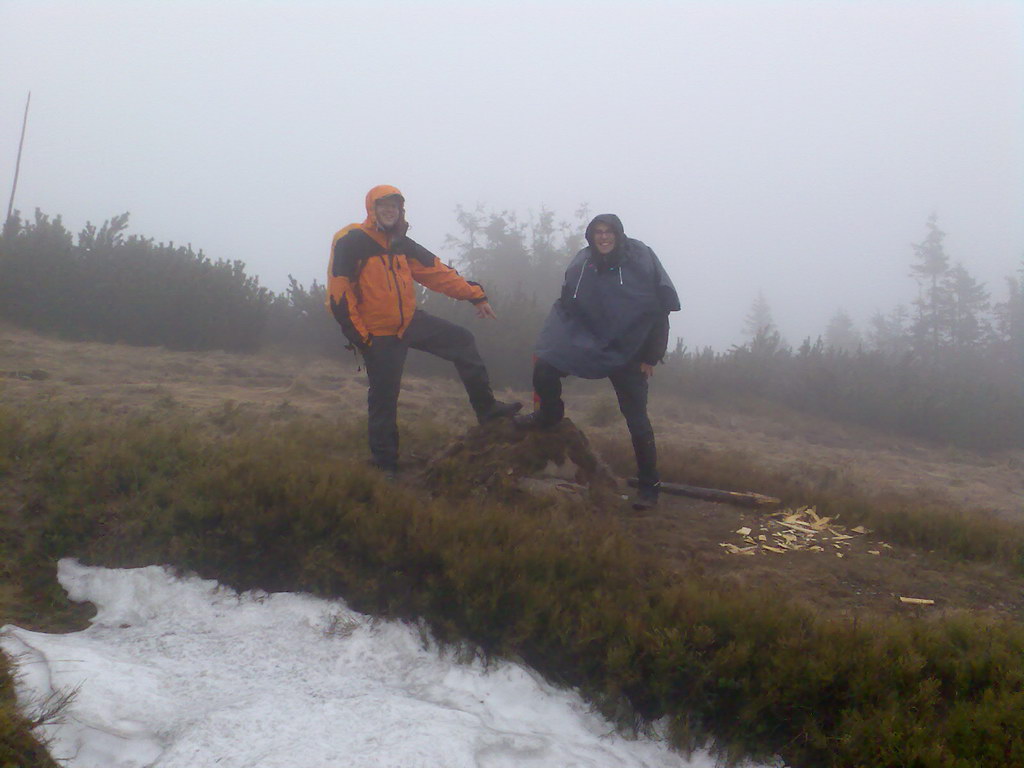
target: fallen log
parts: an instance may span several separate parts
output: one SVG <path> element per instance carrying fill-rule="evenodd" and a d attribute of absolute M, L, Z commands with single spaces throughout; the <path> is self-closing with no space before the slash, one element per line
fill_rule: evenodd
<path fill-rule="evenodd" d="M 758 508 L 766 508 L 781 505 L 781 500 L 776 498 L 752 492 L 737 492 L 692 486 L 674 483 L 662 482 L 660 488 L 662 492 L 673 495 L 690 497 L 713 502 L 726 503 L 738 506 Z M 627 483 L 632 487 L 637 487 L 638 483 L 637 478 L 630 478 Z"/>

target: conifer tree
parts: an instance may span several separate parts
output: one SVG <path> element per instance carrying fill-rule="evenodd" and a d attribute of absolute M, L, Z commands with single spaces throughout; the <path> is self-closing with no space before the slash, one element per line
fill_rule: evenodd
<path fill-rule="evenodd" d="M 989 292 L 969 274 L 962 264 L 958 263 L 948 271 L 945 277 L 943 287 L 948 297 L 948 324 L 950 340 L 954 348 L 963 349 L 979 344 L 988 333 L 989 325 L 983 314 L 989 309 Z"/>
<path fill-rule="evenodd" d="M 1024 260 L 1022 260 L 1017 276 L 1007 276 L 1008 295 L 1006 301 L 995 304 L 994 311 L 996 322 L 995 332 L 997 340 L 997 348 L 1005 350 L 1005 358 L 1009 360 L 1021 382 L 1022 394 L 1024 394 Z"/>
<path fill-rule="evenodd" d="M 855 353 L 861 346 L 863 340 L 852 319 L 844 310 L 840 308 L 831 319 L 826 328 L 824 339 L 825 346 L 836 351 Z"/>
<path fill-rule="evenodd" d="M 903 304 L 896 306 L 888 315 L 878 312 L 871 318 L 868 338 L 871 348 L 886 354 L 899 355 L 906 353 L 911 349 L 911 338 L 909 312 Z"/>
<path fill-rule="evenodd" d="M 744 320 L 743 331 L 745 336 L 751 340 L 763 335 L 770 334 L 777 331 L 771 309 L 762 292 L 760 290 Z"/>
<path fill-rule="evenodd" d="M 949 258 L 944 249 L 945 233 L 937 225 L 937 215 L 933 213 L 928 220 L 926 238 L 920 243 L 912 245 L 916 260 L 911 266 L 911 274 L 918 283 L 919 291 L 918 297 L 914 302 L 917 312 L 912 329 L 915 350 L 935 352 L 945 344 L 949 335 L 950 295 L 944 279 L 949 269 Z"/>

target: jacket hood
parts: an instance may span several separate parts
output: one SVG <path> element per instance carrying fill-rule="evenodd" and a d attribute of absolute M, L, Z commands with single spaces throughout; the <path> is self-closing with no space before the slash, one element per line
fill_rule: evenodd
<path fill-rule="evenodd" d="M 365 202 L 367 217 L 359 227 L 383 246 L 387 247 L 387 234 L 377 223 L 375 213 L 375 204 L 383 198 L 391 196 L 399 196 L 401 204 L 401 213 L 398 221 L 393 229 L 403 234 L 408 228 L 405 220 L 404 197 L 398 188 L 390 185 L 379 185 L 372 188 L 366 195 Z"/>
<path fill-rule="evenodd" d="M 594 256 L 614 264 L 620 260 L 626 246 L 626 239 L 622 222 L 618 216 L 614 214 L 607 213 L 595 216 L 588 225 L 585 232 L 585 238 Z M 599 255 L 593 241 L 593 230 L 599 222 L 611 227 L 616 237 L 616 245 L 612 252 L 605 257 Z"/>

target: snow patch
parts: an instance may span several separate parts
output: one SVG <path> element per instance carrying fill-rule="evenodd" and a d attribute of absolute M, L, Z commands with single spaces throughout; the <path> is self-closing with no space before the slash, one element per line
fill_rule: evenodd
<path fill-rule="evenodd" d="M 463 664 L 425 645 L 413 626 L 377 621 L 349 610 L 344 603 L 295 594 L 237 593 L 205 579 L 175 577 L 169 569 L 154 567 L 125 570 L 96 569 L 63 559 L 57 576 L 73 600 L 94 602 L 99 610 L 89 629 L 65 635 L 47 635 L 9 626 L 3 629 L 0 646 L 17 663 L 19 699 L 26 710 L 56 692 L 77 690 L 62 722 L 43 726 L 41 735 L 50 741 L 52 754 L 71 768 L 230 768 L 246 766 L 382 768 L 518 768 L 565 767 L 710 768 L 714 760 L 701 753 L 688 760 L 654 739 L 629 740 L 619 735 L 575 694 L 549 685 L 532 670 L 513 664 Z"/>

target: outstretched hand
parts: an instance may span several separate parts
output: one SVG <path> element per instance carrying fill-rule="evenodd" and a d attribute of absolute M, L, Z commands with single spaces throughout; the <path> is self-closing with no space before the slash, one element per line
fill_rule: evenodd
<path fill-rule="evenodd" d="M 497 317 L 491 306 L 486 300 L 475 305 L 476 314 L 479 319 L 497 319 Z"/>

